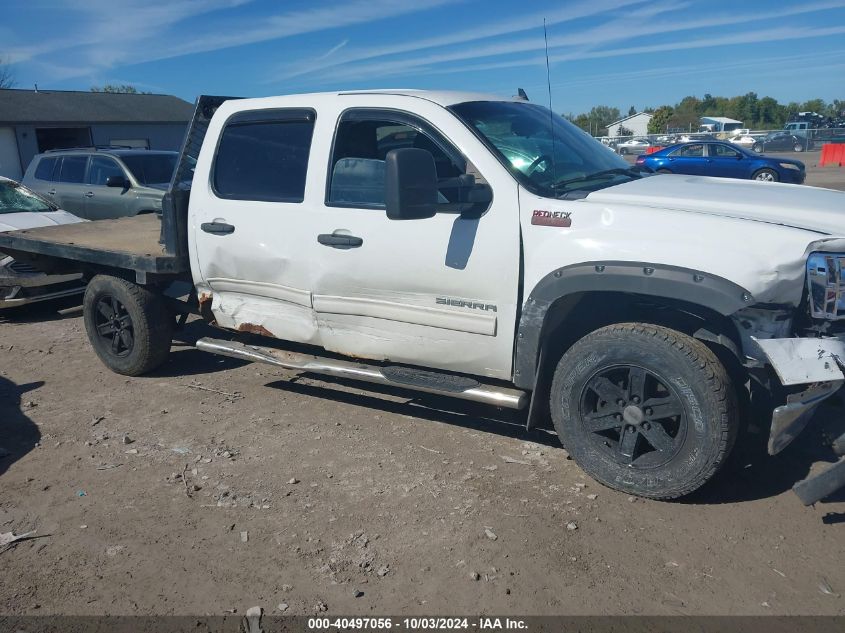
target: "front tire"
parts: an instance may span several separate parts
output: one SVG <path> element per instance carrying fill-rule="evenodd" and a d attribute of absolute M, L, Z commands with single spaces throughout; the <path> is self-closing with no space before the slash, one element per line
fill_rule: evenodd
<path fill-rule="evenodd" d="M 793 145 L 794 152 L 803 152 L 804 150 L 804 146 L 798 143 L 797 143 Z"/>
<path fill-rule="evenodd" d="M 174 324 L 174 320 L 159 293 L 120 278 L 108 275 L 96 275 L 87 286 L 83 302 L 85 328 L 90 342 L 100 360 L 111 370 L 121 375 L 138 376 L 150 372 L 165 362 L 171 346 Z"/>
<path fill-rule="evenodd" d="M 752 150 L 756 153 L 762 153 L 764 148 L 761 144 L 755 144 L 752 146 Z"/>
<path fill-rule="evenodd" d="M 768 168 L 764 168 L 759 170 L 753 174 L 752 179 L 759 181 L 768 182 L 778 182 L 779 178 L 777 172 Z"/>
<path fill-rule="evenodd" d="M 738 426 L 736 397 L 729 374 L 710 349 L 697 340 L 669 328 L 641 323 L 623 323 L 604 327 L 582 338 L 563 355 L 556 369 L 551 389 L 550 402 L 553 422 L 562 443 L 579 466 L 602 484 L 627 493 L 655 499 L 674 499 L 695 491 L 712 478 L 726 460 L 735 440 Z"/>

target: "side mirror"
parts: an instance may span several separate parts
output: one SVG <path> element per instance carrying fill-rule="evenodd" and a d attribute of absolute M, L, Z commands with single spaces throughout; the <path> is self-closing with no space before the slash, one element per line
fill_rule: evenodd
<path fill-rule="evenodd" d="M 129 180 L 122 176 L 108 176 L 106 182 L 106 186 L 116 188 L 128 189 L 130 186 Z"/>
<path fill-rule="evenodd" d="M 385 201 L 387 218 L 393 220 L 407 220 L 431 218 L 435 215 L 438 198 L 438 185 L 436 168 L 433 155 L 426 150 L 415 148 L 402 148 L 389 151 L 386 156 L 385 175 Z"/>

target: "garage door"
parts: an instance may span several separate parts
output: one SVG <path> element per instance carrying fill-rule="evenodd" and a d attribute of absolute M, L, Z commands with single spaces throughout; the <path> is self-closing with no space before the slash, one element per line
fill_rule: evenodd
<path fill-rule="evenodd" d="M 0 127 L 0 176 L 20 180 L 22 176 L 19 156 L 17 142 L 13 128 L 7 127 Z"/>

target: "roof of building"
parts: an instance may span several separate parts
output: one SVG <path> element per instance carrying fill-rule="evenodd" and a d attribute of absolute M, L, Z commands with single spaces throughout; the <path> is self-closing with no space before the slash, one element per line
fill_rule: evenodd
<path fill-rule="evenodd" d="M 743 123 L 737 120 L 725 117 L 711 116 L 703 116 L 699 118 L 703 121 L 711 121 L 715 123 L 723 123 L 721 124 L 730 123 Z"/>
<path fill-rule="evenodd" d="M 0 89 L 0 122 L 10 123 L 185 123 L 191 120 L 194 105 L 177 97 L 168 95 L 70 91 Z"/>
<path fill-rule="evenodd" d="M 645 115 L 650 119 L 654 116 L 650 113 L 646 112 L 637 112 L 637 113 L 625 117 L 617 121 L 611 122 L 613 123 L 608 124 L 608 127 L 616 125 L 622 123 L 638 116 Z"/>

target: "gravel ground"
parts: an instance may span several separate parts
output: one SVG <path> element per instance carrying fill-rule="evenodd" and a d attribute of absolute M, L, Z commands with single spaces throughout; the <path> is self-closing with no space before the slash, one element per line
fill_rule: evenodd
<path fill-rule="evenodd" d="M 674 504 L 633 499 L 593 483 L 567 456 L 549 431 L 525 432 L 523 416 L 439 398 L 422 398 L 395 390 L 364 391 L 357 386 L 206 355 L 185 345 L 176 345 L 167 364 L 153 376 L 129 379 L 106 371 L 87 344 L 78 310 L 57 315 L 50 306 L 5 314 L 0 325 L 0 445 L 7 453 L 0 461 L 0 532 L 37 530 L 34 538 L 0 550 L 0 614 L 222 614 L 260 604 L 268 613 L 391 614 L 845 614 L 844 495 L 806 509 L 788 488 L 831 455 L 821 448 L 820 430 L 843 416 L 838 401 L 819 412 L 814 428 L 777 458 L 761 456 L 762 433 L 749 433 L 726 472 L 692 498 Z M 184 334 L 188 341 L 209 332 L 207 326 L 194 321 Z"/>

